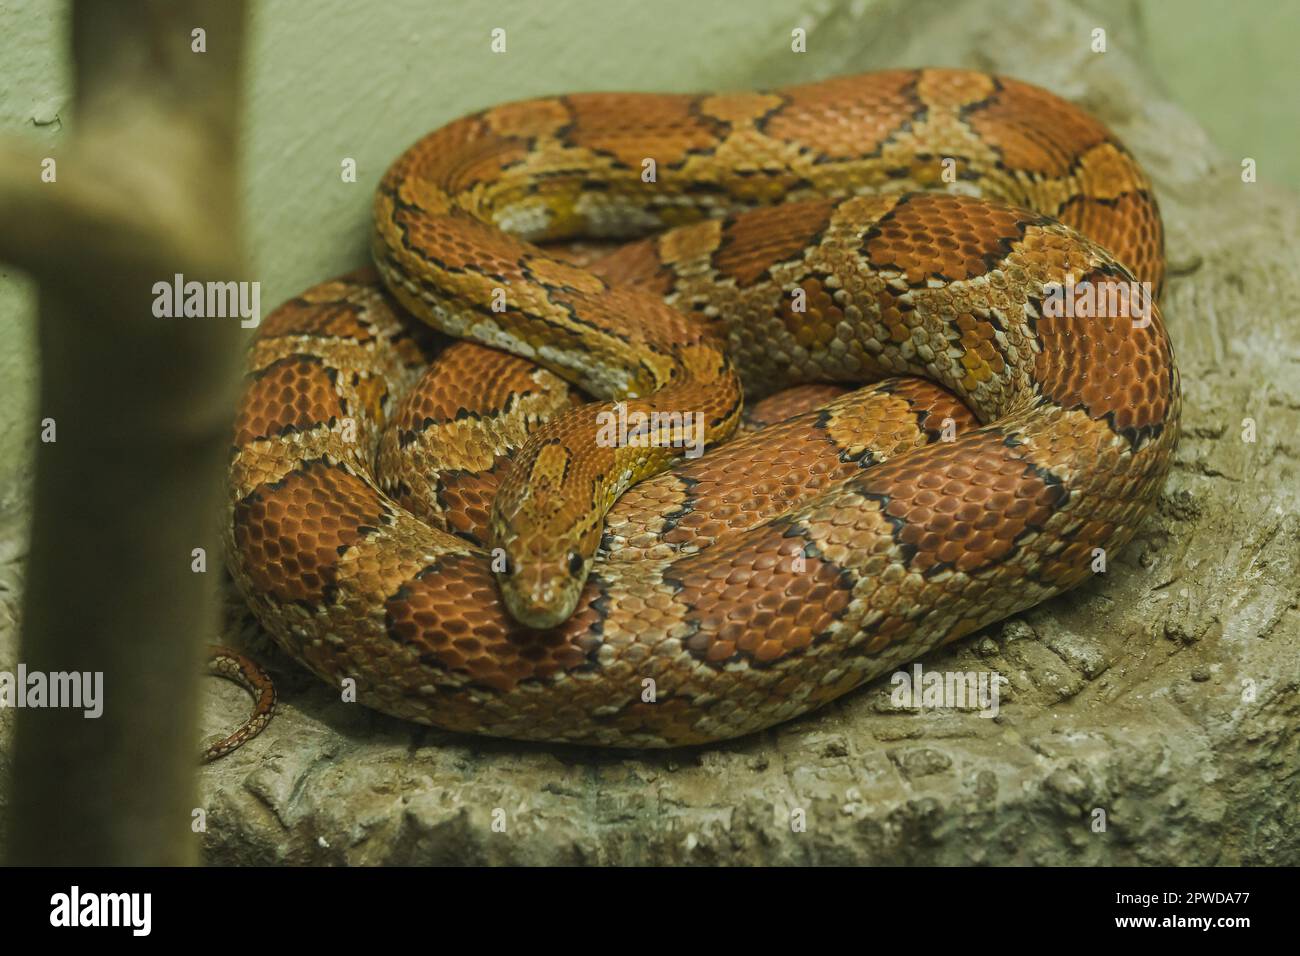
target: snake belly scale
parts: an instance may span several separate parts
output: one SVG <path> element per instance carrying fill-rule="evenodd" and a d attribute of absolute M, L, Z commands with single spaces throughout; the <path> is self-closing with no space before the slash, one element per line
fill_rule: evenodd
<path fill-rule="evenodd" d="M 768 92 L 712 95 L 588 94 L 504 104 L 455 121 L 420 140 L 388 170 L 375 196 L 374 266 L 314 287 L 267 316 L 252 347 L 231 457 L 228 548 L 233 575 L 254 613 L 288 653 L 331 684 L 355 679 L 358 701 L 388 714 L 457 731 L 513 738 L 627 747 L 688 745 L 739 736 L 806 713 L 887 671 L 1090 578 L 1094 553 L 1122 547 L 1153 507 L 1170 465 L 1181 409 L 1178 371 L 1158 307 L 1118 293 L 1143 287 L 1157 298 L 1163 281 L 1163 232 L 1148 179 L 1123 146 L 1096 120 L 1050 93 L 1011 79 L 954 69 L 880 72 Z M 598 411 L 696 412 L 708 455 L 683 459 L 678 418 L 635 448 L 594 440 Z M 1111 305 L 1095 310 L 1050 307 L 1056 292 L 1086 288 Z M 603 258 L 550 244 L 613 239 L 624 243 Z"/>

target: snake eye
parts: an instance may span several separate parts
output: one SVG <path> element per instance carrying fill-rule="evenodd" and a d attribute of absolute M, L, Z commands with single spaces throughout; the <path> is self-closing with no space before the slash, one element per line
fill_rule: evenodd
<path fill-rule="evenodd" d="M 568 569 L 571 575 L 576 576 L 581 573 L 585 564 L 585 561 L 582 555 L 575 551 L 571 551 L 569 554 Z"/>

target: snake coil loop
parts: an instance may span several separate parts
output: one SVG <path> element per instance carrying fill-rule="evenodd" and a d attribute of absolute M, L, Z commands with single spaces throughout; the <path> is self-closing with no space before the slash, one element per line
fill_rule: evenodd
<path fill-rule="evenodd" d="M 636 748 L 690 744 L 738 736 L 807 712 L 881 674 L 1087 579 L 1096 549 L 1110 552 L 1129 541 L 1161 491 L 1179 429 L 1179 377 L 1156 301 L 1163 279 L 1163 229 L 1146 174 L 1098 121 L 1047 92 L 1011 79 L 949 69 L 874 73 L 770 92 L 713 95 L 589 94 L 510 103 L 457 120 L 419 141 L 392 165 L 375 196 L 375 266 L 312 288 L 267 317 L 253 346 L 231 459 L 228 543 L 234 576 L 253 610 L 285 650 L 330 683 L 355 678 L 360 702 L 390 714 L 463 732 Z M 603 259 L 538 243 L 633 239 Z M 724 443 L 742 420 L 742 394 L 765 429 Z M 602 438 L 610 422 L 629 424 L 640 440 Z M 404 312 L 460 341 L 448 346 Z M 642 181 L 644 159 L 655 159 L 657 182 Z M 700 459 L 685 454 L 701 444 L 720 446 Z"/>

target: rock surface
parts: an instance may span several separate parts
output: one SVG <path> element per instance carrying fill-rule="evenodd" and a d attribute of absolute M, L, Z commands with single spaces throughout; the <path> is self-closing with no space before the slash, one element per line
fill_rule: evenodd
<path fill-rule="evenodd" d="M 1300 566 L 1300 427 L 1300 325 L 1300 201 L 1264 183 L 1242 183 L 1239 155 L 1220 152 L 1124 50 L 1125 25 L 1064 4 L 1019 0 L 993 25 L 984 6 L 922 3 L 885 9 L 833 3 L 809 28 L 809 42 L 834 35 L 836 54 L 810 64 L 785 54 L 755 71 L 763 85 L 887 66 L 958 65 L 1013 74 L 1079 101 L 1113 128 L 1152 173 L 1165 216 L 1171 275 L 1163 305 L 1185 381 L 1184 434 L 1158 512 L 1101 576 L 1072 593 L 924 659 L 927 670 L 993 672 L 1005 678 L 997 718 L 959 710 L 913 711 L 894 706 L 886 679 L 789 725 L 720 746 L 668 752 L 618 753 L 469 738 L 409 725 L 343 702 L 244 623 L 241 642 L 270 667 L 282 693 L 279 715 L 262 737 L 201 772 L 209 863 L 773 863 L 1300 864 Z M 238 722 L 248 701 L 233 685 L 209 681 L 205 725 L 210 733 Z M 1099 24 L 1109 28 L 1110 51 L 1092 53 L 1089 34 Z"/>

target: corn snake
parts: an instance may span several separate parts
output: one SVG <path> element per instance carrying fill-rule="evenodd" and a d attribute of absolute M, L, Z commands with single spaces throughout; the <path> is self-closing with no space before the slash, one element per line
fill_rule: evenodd
<path fill-rule="evenodd" d="M 955 70 L 889 71 L 765 93 L 717 95 L 587 94 L 503 105 L 458 120 L 422 139 L 392 165 L 375 196 L 374 271 L 365 270 L 316 286 L 267 317 L 254 344 L 231 457 L 228 549 L 233 575 L 251 608 L 284 649 L 329 683 L 355 679 L 360 702 L 392 715 L 468 733 L 614 746 L 670 746 L 732 738 L 800 715 L 933 649 L 1072 587 L 1089 576 L 1093 552 L 1126 544 L 1160 492 L 1178 431 L 1180 391 L 1171 348 L 1157 307 L 1142 322 L 1127 300 L 1103 315 L 1056 315 L 1044 303 L 1063 286 L 1103 290 L 1141 280 L 1156 298 L 1163 280 L 1163 235 L 1149 181 L 1124 148 L 1095 120 L 1049 93 L 1009 79 Z M 742 394 L 768 427 L 683 462 L 671 426 L 638 449 L 595 440 L 595 412 L 575 389 L 627 411 L 700 413 L 709 444 L 723 442 L 740 423 Z M 583 238 L 634 240 L 595 262 L 534 244 Z M 491 571 L 490 546 L 502 547 L 505 600 Z M 412 322 L 406 312 L 462 341 L 451 345 Z M 819 383 L 874 383 L 851 394 Z"/>

